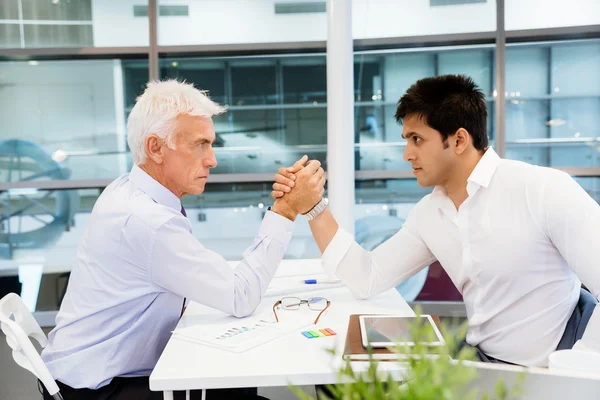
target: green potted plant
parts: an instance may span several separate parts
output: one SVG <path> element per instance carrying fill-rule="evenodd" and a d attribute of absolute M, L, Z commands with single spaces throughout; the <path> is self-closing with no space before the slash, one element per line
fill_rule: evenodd
<path fill-rule="evenodd" d="M 474 349 L 464 348 L 459 351 L 459 343 L 456 337 L 464 337 L 467 330 L 466 322 L 453 330 L 446 324 L 441 324 L 440 329 L 446 342 L 445 346 L 433 349 L 419 342 L 416 338 L 423 338 L 425 333 L 419 317 L 411 327 L 411 333 L 416 346 L 393 348 L 394 352 L 411 356 L 401 361 L 407 369 L 400 382 L 389 374 L 382 374 L 379 369 L 380 362 L 370 356 L 366 370 L 354 371 L 350 362 L 344 363 L 338 372 L 338 382 L 343 382 L 326 386 L 329 393 L 317 393 L 318 400 L 380 400 L 389 399 L 408 400 L 469 399 L 506 400 L 519 398 L 522 394 L 522 385 L 525 375 L 521 374 L 515 385 L 509 389 L 501 379 L 497 382 L 494 392 L 481 394 L 470 386 L 478 373 L 475 367 L 465 365 L 465 360 L 475 360 Z M 300 400 L 314 400 L 316 399 L 297 387 L 292 386 L 291 390 Z M 335 357 L 335 350 L 330 350 Z M 416 314 L 420 316 L 419 309 Z M 435 357 L 430 356 L 435 353 Z"/>

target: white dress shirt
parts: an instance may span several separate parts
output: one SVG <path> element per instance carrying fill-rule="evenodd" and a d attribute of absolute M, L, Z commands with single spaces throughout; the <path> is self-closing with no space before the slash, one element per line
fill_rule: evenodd
<path fill-rule="evenodd" d="M 600 291 L 600 207 L 569 175 L 558 170 L 502 159 L 490 147 L 467 180 L 468 197 L 458 210 L 442 188 L 437 187 L 414 207 L 400 231 L 370 253 L 359 246 L 347 232 L 340 228 L 323 254 L 323 262 L 327 272 L 337 274 L 358 297 L 368 297 L 393 287 L 436 260 L 440 262 L 464 298 L 469 326 L 467 343 L 479 346 L 487 354 L 498 359 L 529 366 L 547 366 L 548 355 L 556 349 L 579 297 L 581 280 L 597 299 Z M 591 317 L 598 319 L 600 315 L 597 308 Z"/>
<path fill-rule="evenodd" d="M 74 388 L 99 388 L 109 383 L 114 376 L 149 376 L 179 319 L 184 297 L 238 317 L 247 316 L 255 310 L 281 261 L 293 232 L 293 222 L 270 211 L 266 213 L 254 242 L 244 253 L 242 262 L 233 270 L 220 255 L 206 248 L 192 235 L 190 221 L 182 215 L 180 199 L 135 165 L 130 174 L 124 175 L 109 185 L 98 199 L 90 216 L 89 223 L 78 247 L 66 294 L 56 319 L 56 327 L 49 335 L 49 344 L 43 352 L 42 357 L 54 378 Z"/>

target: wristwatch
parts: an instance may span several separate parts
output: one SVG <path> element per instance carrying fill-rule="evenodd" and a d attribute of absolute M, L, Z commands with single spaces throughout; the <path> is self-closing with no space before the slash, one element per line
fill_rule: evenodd
<path fill-rule="evenodd" d="M 303 214 L 306 218 L 309 222 L 320 214 L 327 208 L 328 204 L 328 199 L 326 198 L 322 198 L 311 210 L 304 214 Z"/>

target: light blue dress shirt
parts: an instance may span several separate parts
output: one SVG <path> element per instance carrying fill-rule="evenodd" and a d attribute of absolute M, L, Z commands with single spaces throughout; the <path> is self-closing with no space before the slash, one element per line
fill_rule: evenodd
<path fill-rule="evenodd" d="M 254 242 L 243 254 L 243 261 L 233 270 L 219 254 L 205 248 L 192 234 L 190 221 L 181 214 L 180 199 L 135 165 L 130 174 L 123 175 L 108 186 L 97 200 L 78 248 L 67 291 L 56 319 L 56 328 L 50 332 L 48 345 L 41 356 L 55 379 L 72 387 L 97 389 L 108 384 L 113 377 L 149 376 L 179 319 L 184 297 L 238 317 L 247 316 L 255 310 L 282 259 L 293 232 L 293 222 L 270 211 L 266 213 Z"/>

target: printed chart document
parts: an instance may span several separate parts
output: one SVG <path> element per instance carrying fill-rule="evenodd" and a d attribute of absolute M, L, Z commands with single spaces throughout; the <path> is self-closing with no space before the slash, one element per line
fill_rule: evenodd
<path fill-rule="evenodd" d="M 278 310 L 280 321 L 276 322 L 272 311 L 240 319 L 233 317 L 223 317 L 218 319 L 191 324 L 180 324 L 173 333 L 176 338 L 189 341 L 238 353 L 246 351 L 299 330 L 312 324 L 315 314 L 309 310 Z"/>

